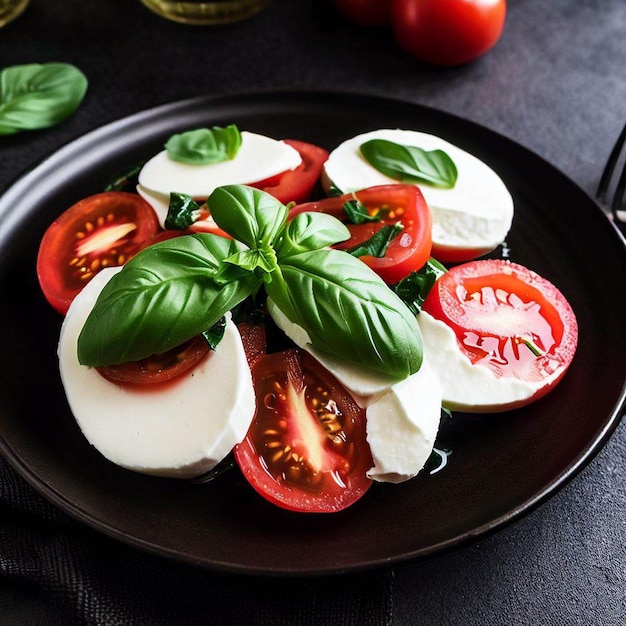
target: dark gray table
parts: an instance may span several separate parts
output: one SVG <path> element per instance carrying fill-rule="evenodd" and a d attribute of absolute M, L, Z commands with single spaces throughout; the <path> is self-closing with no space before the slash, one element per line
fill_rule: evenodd
<path fill-rule="evenodd" d="M 622 0 L 510 0 L 504 36 L 492 53 L 470 66 L 444 70 L 420 66 L 400 52 L 389 33 L 368 31 L 339 18 L 327 0 L 275 0 L 272 7 L 252 20 L 233 26 L 209 29 L 180 26 L 155 17 L 136 0 L 33 2 L 19 20 L 0 30 L 0 67 L 31 62 L 64 61 L 78 65 L 91 82 L 87 99 L 72 118 L 53 129 L 25 134 L 5 145 L 0 138 L 0 189 L 48 153 L 72 139 L 107 122 L 162 103 L 198 95 L 260 89 L 344 89 L 398 97 L 454 113 L 502 133 L 551 161 L 584 189 L 593 195 L 611 146 L 626 118 L 626 3 Z M 153 624 L 236 623 L 283 624 L 617 625 L 626 624 L 626 424 L 622 423 L 599 455 L 562 491 L 527 517 L 472 546 L 422 562 L 384 571 L 320 579 L 251 579 L 211 573 L 134 550 L 70 520 L 41 498 L 0 458 L 0 624 Z"/>

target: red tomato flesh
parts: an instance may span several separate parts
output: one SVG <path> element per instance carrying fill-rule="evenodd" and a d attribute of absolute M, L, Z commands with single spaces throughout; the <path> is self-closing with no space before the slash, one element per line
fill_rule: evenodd
<path fill-rule="evenodd" d="M 572 361 L 577 344 L 578 330 L 574 312 L 562 293 L 548 281 L 523 266 L 503 260 L 479 260 L 456 266 L 440 277 L 424 302 L 423 310 L 445 323 L 454 330 L 459 348 L 473 363 L 487 366 L 498 376 L 508 376 L 531 382 L 540 382 L 550 378 L 550 387 L 558 382 Z"/>
<path fill-rule="evenodd" d="M 309 199 L 313 189 L 320 178 L 324 162 L 328 159 L 329 153 L 324 149 L 312 144 L 297 140 L 286 139 L 284 142 L 297 150 L 302 158 L 301 164 L 296 168 L 265 180 L 251 183 L 250 186 L 263 190 L 278 199 L 281 203 L 286 204 L 293 202 L 298 203 L 304 202 Z"/>
<path fill-rule="evenodd" d="M 391 225 L 400 222 L 404 228 L 391 242 L 384 257 L 366 256 L 358 257 L 375 271 L 389 284 L 394 284 L 423 266 L 430 256 L 432 244 L 431 230 L 432 226 L 431 213 L 419 188 L 413 185 L 392 184 L 372 187 L 352 193 L 294 206 L 290 213 L 290 218 L 299 213 L 314 211 L 328 213 L 345 223 L 351 234 L 350 239 L 335 245 L 335 248 L 345 250 L 360 244 L 370 238 L 385 224 Z M 348 201 L 356 199 L 365 206 L 369 214 L 378 216 L 380 221 L 357 224 L 348 223 L 348 217 L 343 207 Z"/>
<path fill-rule="evenodd" d="M 64 315 L 74 298 L 91 279 L 102 268 L 123 265 L 141 249 L 145 242 L 153 238 L 159 229 L 157 217 L 149 204 L 138 195 L 125 192 L 106 192 L 85 198 L 68 209 L 50 225 L 41 241 L 37 261 L 37 272 L 41 288 L 46 298 L 55 309 Z"/>
<path fill-rule="evenodd" d="M 373 465 L 365 430 L 365 413 L 332 375 L 308 354 L 291 349 L 260 357 L 252 369 L 253 379 L 257 401 L 257 411 L 246 437 L 234 450 L 235 457 L 242 472 L 254 489 L 269 501 L 283 508 L 295 511 L 323 513 L 339 511 L 354 503 L 370 488 L 372 482 L 365 474 Z"/>
<path fill-rule="evenodd" d="M 185 343 L 163 353 L 153 355 L 142 360 L 114 365 L 97 367 L 98 372 L 110 382 L 126 384 L 157 384 L 171 381 L 194 368 L 208 354 L 210 349 L 206 340 L 202 336 L 198 336 Z"/>

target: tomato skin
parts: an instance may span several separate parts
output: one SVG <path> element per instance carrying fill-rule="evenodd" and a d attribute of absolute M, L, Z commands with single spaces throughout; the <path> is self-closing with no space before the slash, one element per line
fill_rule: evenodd
<path fill-rule="evenodd" d="M 391 0 L 391 21 L 393 32 L 400 47 L 419 61 L 440 66 L 454 66 L 472 61 L 483 55 L 497 43 L 503 31 L 506 14 L 506 0 Z"/>
<path fill-rule="evenodd" d="M 287 510 L 311 513 L 332 513 L 345 509 L 363 496 L 373 483 L 365 474 L 373 465 L 365 430 L 365 413 L 330 373 L 308 354 L 289 349 L 261 357 L 252 368 L 253 381 L 257 398 L 257 411 L 245 439 L 234 448 L 234 456 L 244 476 L 257 493 L 270 502 Z M 325 397 L 320 389 L 328 391 Z"/>
<path fill-rule="evenodd" d="M 49 302 L 60 314 L 65 314 L 74 298 L 91 278 L 105 266 L 120 266 L 136 254 L 160 230 L 158 220 L 152 208 L 143 198 L 133 193 L 113 191 L 93 195 L 81 200 L 62 213 L 47 229 L 40 244 L 37 261 L 37 272 L 41 289 Z"/>
<path fill-rule="evenodd" d="M 339 12 L 354 22 L 365 27 L 380 27 L 385 26 L 389 23 L 390 17 L 390 0 L 334 0 L 334 3 Z"/>
<path fill-rule="evenodd" d="M 285 139 L 284 142 L 294 148 L 300 153 L 302 160 L 301 164 L 294 170 L 288 171 L 268 179 L 249 184 L 250 186 L 260 189 L 272 195 L 282 203 L 287 204 L 291 202 L 300 203 L 308 200 L 321 174 L 324 162 L 328 159 L 329 154 L 327 150 L 312 144 L 297 140 Z"/>
<path fill-rule="evenodd" d="M 432 220 L 430 211 L 422 194 L 416 185 L 391 184 L 372 187 L 355 192 L 299 205 L 290 210 L 289 219 L 301 212 L 313 211 L 328 213 L 345 223 L 351 233 L 351 238 L 334 246 L 337 250 L 350 248 L 368 239 L 384 224 L 394 224 L 400 220 L 405 228 L 391 242 L 384 257 L 364 256 L 359 258 L 380 275 L 383 280 L 389 284 L 393 284 L 404 278 L 413 271 L 421 268 L 430 256 L 432 244 Z M 345 203 L 356 198 L 371 211 L 388 204 L 394 211 L 384 215 L 382 221 L 356 225 L 347 222 L 347 217 L 343 207 Z"/>
<path fill-rule="evenodd" d="M 546 382 L 531 399 L 535 401 L 561 380 L 573 359 L 578 339 L 578 327 L 574 312 L 563 294 L 550 282 L 523 266 L 505 260 L 478 260 L 456 266 L 440 277 L 424 302 L 423 310 L 447 324 L 455 333 L 460 350 L 474 363 L 489 367 L 498 377 L 507 376 L 531 382 Z"/>

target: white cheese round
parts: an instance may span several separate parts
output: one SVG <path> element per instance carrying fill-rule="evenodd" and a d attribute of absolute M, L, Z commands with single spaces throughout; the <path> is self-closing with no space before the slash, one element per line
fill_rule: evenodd
<path fill-rule="evenodd" d="M 444 323 L 436 319 L 425 311 L 421 311 L 417 317 L 422 334 L 424 349 L 424 358 L 428 360 L 442 388 L 443 406 L 450 410 L 474 413 L 496 412 L 513 409 L 525 403 L 536 394 L 538 390 L 557 378 L 562 374 L 562 370 L 557 370 L 551 379 L 533 383 L 510 377 L 498 377 L 488 368 L 479 364 L 473 364 L 467 356 L 459 349 L 454 331 Z"/>
<path fill-rule="evenodd" d="M 146 163 L 140 171 L 138 180 L 140 187 L 155 194 L 169 198 L 170 193 L 174 192 L 188 195 L 197 200 L 206 199 L 217 187 L 230 184 L 246 184 L 258 182 L 296 168 L 301 164 L 301 157 L 298 151 L 283 141 L 273 139 L 259 134 L 243 131 L 241 135 L 242 143 L 235 157 L 227 161 L 203 165 L 196 165 L 178 162 L 171 159 L 164 149 Z"/>
<path fill-rule="evenodd" d="M 453 189 L 440 189 L 427 184 L 418 184 L 431 211 L 433 220 L 432 233 L 433 244 L 443 249 L 475 250 L 476 256 L 493 249 L 503 242 L 511 226 L 514 210 L 512 198 L 501 178 L 486 164 L 473 155 L 438 137 L 417 131 L 394 129 L 382 129 L 361 134 L 342 143 L 331 153 L 324 166 L 324 178 L 327 189 L 332 185 L 346 193 L 372 186 L 399 183 L 371 166 L 360 153 L 360 145 L 372 139 L 383 139 L 403 145 L 414 146 L 429 151 L 438 149 L 445 151 L 455 163 L 458 171 L 458 179 Z"/>
<path fill-rule="evenodd" d="M 243 440 L 255 412 L 255 398 L 250 371 L 237 327 L 229 320 L 222 340 L 215 351 L 191 371 L 168 384 L 155 387 L 119 385 L 106 380 L 95 369 L 79 364 L 77 356 L 77 340 L 86 319 L 104 285 L 120 268 L 101 270 L 74 300 L 62 325 L 58 351 L 61 377 L 72 413 L 86 438 L 104 457 L 122 467 L 142 473 L 179 478 L 190 478 L 208 471 L 224 458 L 236 444 Z"/>
<path fill-rule="evenodd" d="M 431 455 L 440 423 L 442 394 L 440 386 L 427 360 L 424 360 L 419 371 L 401 382 L 395 384 L 387 391 L 372 402 L 366 409 L 367 429 L 367 438 L 375 465 L 367 474 L 376 481 L 398 483 L 416 476 Z"/>

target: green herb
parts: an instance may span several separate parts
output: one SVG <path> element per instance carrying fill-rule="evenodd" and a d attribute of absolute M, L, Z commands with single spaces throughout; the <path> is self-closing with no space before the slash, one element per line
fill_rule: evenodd
<path fill-rule="evenodd" d="M 179 230 L 185 230 L 198 219 L 200 211 L 200 207 L 189 195 L 172 192 L 170 195 L 168 211 L 164 224 L 166 229 Z"/>
<path fill-rule="evenodd" d="M 218 345 L 223 338 L 225 332 L 226 326 L 226 319 L 224 316 L 210 328 L 202 332 L 203 336 L 207 342 L 211 350 L 215 350 Z"/>
<path fill-rule="evenodd" d="M 387 252 L 388 247 L 391 242 L 405 227 L 399 222 L 392 225 L 384 225 L 371 237 L 367 240 L 347 250 L 352 255 L 356 257 L 367 256 L 373 256 L 379 258 L 384 257 Z"/>
<path fill-rule="evenodd" d="M 138 181 L 139 174 L 144 165 L 144 161 L 133 166 L 127 171 L 122 173 L 117 176 L 105 187 L 104 191 L 135 191 Z"/>
<path fill-rule="evenodd" d="M 427 151 L 415 146 L 408 146 L 381 139 L 374 139 L 361 144 L 360 151 L 365 159 L 380 172 L 396 180 L 407 183 L 423 183 L 442 188 L 453 188 L 458 176 L 457 167 L 448 154 L 441 150 Z"/>
<path fill-rule="evenodd" d="M 407 277 L 394 285 L 394 290 L 397 294 L 407 305 L 412 312 L 416 315 L 420 312 L 424 301 L 438 278 L 446 272 L 446 268 L 437 261 L 431 257 L 421 269 L 410 273 Z"/>
<path fill-rule="evenodd" d="M 394 377 L 403 378 L 419 369 L 422 357 L 421 339 L 415 318 L 395 293 L 366 265 L 351 255 L 326 247 L 346 238 L 346 227 L 330 216 L 322 214 L 302 214 L 287 225 L 287 208 L 270 195 L 249 187 L 232 185 L 216 189 L 207 200 L 211 213 L 220 228 L 236 239 L 232 240 L 209 234 L 189 235 L 159 243 L 140 252 L 105 286 L 79 337 L 78 353 L 80 362 L 86 365 L 104 365 L 139 359 L 174 347 L 213 326 L 223 315 L 262 287 L 285 316 L 306 330 L 314 347 L 329 354 L 353 361 Z"/>
<path fill-rule="evenodd" d="M 378 215 L 371 215 L 363 203 L 362 203 L 356 198 L 345 203 L 344 202 L 343 209 L 351 223 L 356 225 L 371 222 L 376 222 L 381 221 L 381 217 Z"/>
<path fill-rule="evenodd" d="M 541 350 L 533 340 L 526 338 L 518 338 L 518 342 L 522 343 L 527 346 L 533 355 L 537 357 L 540 357 L 544 355 L 544 351 Z"/>
<path fill-rule="evenodd" d="M 73 65 L 61 63 L 19 65 L 8 67 L 0 72 L 0 135 L 13 134 L 23 130 L 31 130 L 44 128 L 57 124 L 70 116 L 78 107 L 84 98 L 88 84 L 85 75 Z"/>
<path fill-rule="evenodd" d="M 173 161 L 197 165 L 212 164 L 232 160 L 236 155 L 242 143 L 241 133 L 235 124 L 224 127 L 202 128 L 174 135 L 165 144 L 168 155 Z"/>

